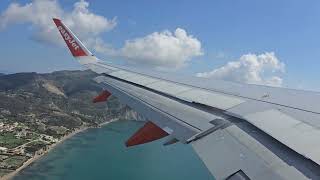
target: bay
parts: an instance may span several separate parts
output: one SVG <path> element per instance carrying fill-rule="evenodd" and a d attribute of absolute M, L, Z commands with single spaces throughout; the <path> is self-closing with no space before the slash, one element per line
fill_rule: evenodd
<path fill-rule="evenodd" d="M 93 179 L 120 180 L 212 180 L 214 179 L 194 151 L 191 146 L 178 143 L 168 146 L 162 146 L 164 139 L 150 143 L 130 148 L 126 148 L 124 143 L 137 129 L 143 125 L 141 122 L 131 121 L 116 121 L 100 128 L 89 129 L 74 136 L 60 144 L 49 153 L 26 168 L 13 178 L 15 180 L 55 180 L 59 179 L 72 180 L 89 180 Z"/>

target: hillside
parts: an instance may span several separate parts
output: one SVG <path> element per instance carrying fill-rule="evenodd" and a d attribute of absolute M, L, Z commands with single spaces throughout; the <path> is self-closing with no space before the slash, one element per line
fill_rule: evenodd
<path fill-rule="evenodd" d="M 92 104 L 92 99 L 102 91 L 101 87 L 91 79 L 97 75 L 90 71 L 60 71 L 48 74 L 26 73 L 20 73 L 0 76 L 0 122 L 10 123 L 19 122 L 24 124 L 34 131 L 45 132 L 51 131 L 52 127 L 63 127 L 67 130 L 71 130 L 79 127 L 85 124 L 92 125 L 98 124 L 116 117 L 129 109 L 120 105 L 116 98 L 112 97 L 107 103 Z M 59 133 L 52 131 L 51 135 L 59 135 Z"/>
<path fill-rule="evenodd" d="M 109 100 L 105 103 L 92 104 L 92 99 L 100 93 L 102 89 L 99 85 L 92 80 L 97 75 L 90 71 L 59 71 L 47 74 L 27 73 L 21 73 L 5 75 L 0 75 L 0 177 L 6 174 L 13 172 L 23 165 L 28 160 L 32 160 L 37 155 L 43 154 L 45 152 L 67 136 L 87 127 L 95 127 L 104 122 L 119 119 L 137 119 L 137 114 L 125 106 L 121 105 L 115 97 L 111 96 Z"/>

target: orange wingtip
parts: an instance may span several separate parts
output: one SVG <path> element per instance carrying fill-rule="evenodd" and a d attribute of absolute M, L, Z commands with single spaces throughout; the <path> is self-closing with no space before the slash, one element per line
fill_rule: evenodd
<path fill-rule="evenodd" d="M 127 147 L 133 146 L 146 143 L 163 138 L 164 137 L 170 135 L 165 131 L 163 130 L 159 127 L 150 121 L 147 121 L 144 126 L 138 130 L 135 134 L 128 139 L 126 143 L 125 143 Z"/>
<path fill-rule="evenodd" d="M 68 28 L 64 25 L 60 19 L 54 18 L 53 19 L 53 20 L 57 27 L 60 33 L 68 47 L 70 51 L 74 57 L 84 56 L 88 56 L 88 55 L 82 48 L 76 38 Z"/>

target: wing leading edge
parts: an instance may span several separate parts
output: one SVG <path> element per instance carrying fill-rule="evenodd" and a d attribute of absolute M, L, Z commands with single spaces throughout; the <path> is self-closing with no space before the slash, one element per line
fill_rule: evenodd
<path fill-rule="evenodd" d="M 177 77 L 151 73 L 142 73 L 141 71 L 104 63 L 95 57 L 81 42 L 61 20 L 53 19 L 60 33 L 64 39 L 73 56 L 84 66 L 101 75 L 94 79 L 122 102 L 128 105 L 133 109 L 144 116 L 150 123 L 128 141 L 130 145 L 139 142 L 146 142 L 168 136 L 167 144 L 178 141 L 191 145 L 212 173 L 217 179 L 315 179 L 320 178 L 320 144 L 317 140 L 320 136 L 320 104 L 313 101 L 309 103 L 310 99 L 320 99 L 319 93 L 315 93 L 284 89 L 271 88 L 262 86 L 246 85 L 213 80 L 200 80 L 193 78 Z M 291 95 L 295 95 L 296 100 L 292 100 Z"/>

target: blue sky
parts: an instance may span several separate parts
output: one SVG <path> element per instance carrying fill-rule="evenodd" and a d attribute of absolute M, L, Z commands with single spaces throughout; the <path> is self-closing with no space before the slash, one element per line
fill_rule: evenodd
<path fill-rule="evenodd" d="M 110 30 L 103 31 L 95 35 L 116 49 L 121 49 L 127 40 L 145 37 L 155 32 L 161 32 L 167 30 L 173 33 L 177 28 L 181 28 L 200 42 L 203 55 L 191 55 L 183 66 L 175 69 L 180 72 L 194 74 L 200 72 L 208 72 L 224 66 L 230 61 L 237 62 L 241 56 L 251 53 L 258 56 L 267 52 L 274 52 L 275 58 L 286 66 L 278 75 L 283 81 L 281 86 L 296 88 L 320 90 L 319 76 L 320 58 L 320 1 L 304 1 L 286 0 L 280 1 L 276 0 L 260 1 L 249 0 L 243 1 L 224 0 L 216 1 L 156 1 L 104 1 L 92 0 L 88 8 L 91 13 L 104 17 L 110 20 L 116 16 L 117 25 Z M 0 62 L 0 70 L 12 72 L 30 71 L 45 72 L 66 69 L 77 69 L 81 68 L 72 58 L 67 50 L 62 46 L 37 40 L 34 37 L 38 30 L 38 26 L 27 19 L 18 23 L 14 22 L 1 29 L 0 36 L 2 42 L 0 46 L 2 54 Z M 78 1 L 56 1 L 64 12 L 71 12 Z M 95 52 L 100 57 L 109 59 L 114 62 L 122 62 L 122 56 L 113 56 L 103 53 Z M 4 18 L 4 13 L 13 1 L 3 0 L 0 6 L 1 18 Z M 14 1 L 23 6 L 31 1 Z M 273 73 L 272 69 L 268 74 Z"/>

